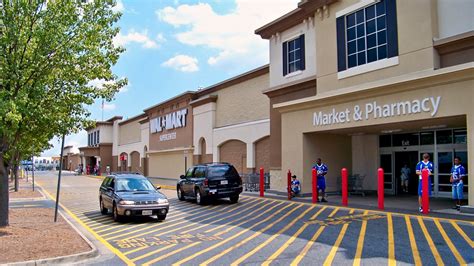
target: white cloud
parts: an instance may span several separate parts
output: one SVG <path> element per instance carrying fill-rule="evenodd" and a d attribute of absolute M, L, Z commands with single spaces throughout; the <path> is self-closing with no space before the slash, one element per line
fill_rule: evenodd
<path fill-rule="evenodd" d="M 169 67 L 179 71 L 186 72 L 194 72 L 199 70 L 198 63 L 198 59 L 187 55 L 178 55 L 176 56 L 171 58 L 166 61 L 166 62 L 162 63 L 162 66 Z"/>
<path fill-rule="evenodd" d="M 125 8 L 123 4 L 122 0 L 117 0 L 117 1 L 116 5 L 111 9 L 115 12 L 119 12 L 123 13 L 125 10 Z"/>
<path fill-rule="evenodd" d="M 157 35 L 155 39 L 158 43 L 163 43 L 167 41 L 167 39 L 162 35 L 164 34 L 161 33 L 157 34 Z"/>
<path fill-rule="evenodd" d="M 104 103 L 103 105 L 103 109 L 106 111 L 111 111 L 116 109 L 116 105 L 111 103 Z"/>
<path fill-rule="evenodd" d="M 125 35 L 120 32 L 115 37 L 113 41 L 115 46 L 125 46 L 131 43 L 134 43 L 141 44 L 142 47 L 148 49 L 154 49 L 159 48 L 159 46 L 157 42 L 151 39 L 148 35 L 148 30 L 143 30 L 142 32 L 138 32 L 133 29 L 130 29 L 126 35 Z"/>
<path fill-rule="evenodd" d="M 182 43 L 193 46 L 201 46 L 218 50 L 216 54 L 207 59 L 208 64 L 219 66 L 246 65 L 257 66 L 268 62 L 268 41 L 261 39 L 259 35 L 254 34 L 254 30 L 296 8 L 299 0 L 262 0 L 256 1 L 240 0 L 236 0 L 236 8 L 230 13 L 222 15 L 215 12 L 211 5 L 202 3 L 191 5 L 182 4 L 176 7 L 169 6 L 156 11 L 156 14 L 160 20 L 172 25 L 177 28 L 183 28 L 182 31 L 176 34 L 177 40 Z"/>

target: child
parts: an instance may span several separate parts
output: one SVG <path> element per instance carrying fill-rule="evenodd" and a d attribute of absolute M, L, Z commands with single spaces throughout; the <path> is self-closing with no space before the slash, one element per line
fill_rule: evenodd
<path fill-rule="evenodd" d="M 291 187 L 291 196 L 294 197 L 300 193 L 301 189 L 300 182 L 295 175 L 292 176 Z"/>

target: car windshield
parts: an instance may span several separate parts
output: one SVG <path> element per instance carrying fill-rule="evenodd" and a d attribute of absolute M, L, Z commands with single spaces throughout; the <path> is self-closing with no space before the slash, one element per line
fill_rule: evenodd
<path fill-rule="evenodd" d="M 146 179 L 128 178 L 119 178 L 121 179 L 117 179 L 117 191 L 155 191 L 155 189 L 151 183 L 147 180 Z"/>
<path fill-rule="evenodd" d="M 212 178 L 213 177 L 233 176 L 238 176 L 238 174 L 234 167 L 229 165 L 218 165 L 216 166 L 212 166 L 208 168 L 208 177 Z"/>

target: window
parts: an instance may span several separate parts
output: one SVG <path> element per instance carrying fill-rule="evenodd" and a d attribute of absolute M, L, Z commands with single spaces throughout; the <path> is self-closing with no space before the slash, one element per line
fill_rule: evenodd
<path fill-rule="evenodd" d="M 99 137 L 100 135 L 100 131 L 97 131 L 96 134 L 97 134 L 96 137 L 96 144 L 99 144 L 100 140 L 99 142 L 100 139 Z"/>
<path fill-rule="evenodd" d="M 206 167 L 196 167 L 195 171 L 194 172 L 194 177 L 197 178 L 204 178 L 206 175 Z"/>
<path fill-rule="evenodd" d="M 286 76 L 288 74 L 305 69 L 305 44 L 304 35 L 300 35 L 300 36 L 294 39 L 287 41 L 283 43 L 283 76 Z"/>
<path fill-rule="evenodd" d="M 189 168 L 187 172 L 186 173 L 186 178 L 192 178 L 193 176 L 193 172 L 194 168 Z"/>
<path fill-rule="evenodd" d="M 347 14 L 341 15 L 337 18 L 337 39 L 338 61 L 338 72 L 384 59 L 398 56 L 398 43 L 396 13 L 396 0 L 381 0 L 376 3 L 359 9 Z"/>

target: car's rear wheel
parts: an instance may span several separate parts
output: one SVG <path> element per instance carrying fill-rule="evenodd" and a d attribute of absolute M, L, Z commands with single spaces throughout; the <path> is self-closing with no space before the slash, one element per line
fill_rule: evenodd
<path fill-rule="evenodd" d="M 239 199 L 239 195 L 237 194 L 238 195 L 231 196 L 230 199 L 231 203 L 237 203 Z"/>
<path fill-rule="evenodd" d="M 204 199 L 202 195 L 200 190 L 197 188 L 195 189 L 195 193 L 196 203 L 199 205 L 203 205 L 204 203 Z"/>
<path fill-rule="evenodd" d="M 162 215 L 157 215 L 157 219 L 158 221 L 162 221 L 166 219 L 166 214 Z"/>
<path fill-rule="evenodd" d="M 115 202 L 113 205 L 113 218 L 115 222 L 121 222 L 122 220 L 122 216 L 118 214 L 118 212 Z"/>
<path fill-rule="evenodd" d="M 180 186 L 178 186 L 177 189 L 177 195 L 179 200 L 184 201 L 185 199 L 183 192 Z"/>
<path fill-rule="evenodd" d="M 105 215 L 106 214 L 108 213 L 108 209 L 104 207 L 104 204 L 102 198 L 100 198 L 100 208 L 101 214 Z"/>

